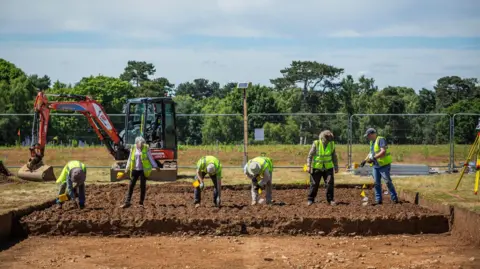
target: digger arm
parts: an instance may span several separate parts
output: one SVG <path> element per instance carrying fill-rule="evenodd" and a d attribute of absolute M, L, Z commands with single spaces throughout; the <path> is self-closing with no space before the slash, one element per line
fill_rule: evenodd
<path fill-rule="evenodd" d="M 35 112 L 35 120 L 32 132 L 33 141 L 30 149 L 31 155 L 31 166 L 41 161 L 44 155 L 50 115 L 50 110 L 63 111 L 71 111 L 80 113 L 84 115 L 100 140 L 107 143 L 104 143 L 112 156 L 116 159 L 124 159 L 128 151 L 124 150 L 123 142 L 108 116 L 100 104 L 86 96 L 70 95 L 56 95 L 65 98 L 74 99 L 77 101 L 67 101 L 49 102 L 45 93 L 41 90 L 37 95 L 34 106 Z"/>

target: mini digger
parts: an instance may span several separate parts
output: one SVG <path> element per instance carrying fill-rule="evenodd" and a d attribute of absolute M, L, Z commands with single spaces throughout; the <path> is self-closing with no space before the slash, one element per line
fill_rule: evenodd
<path fill-rule="evenodd" d="M 149 179 L 156 181 L 174 181 L 177 177 L 177 138 L 175 104 L 171 97 L 151 97 L 128 99 L 124 107 L 125 119 L 125 128 L 118 133 L 101 104 L 87 96 L 68 94 L 47 94 L 42 90 L 37 93 L 34 105 L 34 118 L 32 128 L 32 142 L 29 149 L 30 153 L 29 161 L 18 171 L 17 175 L 20 179 L 35 181 L 51 181 L 56 180 L 52 166 L 46 165 L 43 160 L 47 143 L 47 134 L 51 110 L 74 112 L 84 115 L 100 140 L 115 160 L 110 169 L 110 181 L 118 181 L 117 174 L 124 170 L 129 156 L 131 147 L 135 145 L 135 138 L 141 136 L 145 139 L 155 160 L 160 167 L 159 171 L 153 170 Z M 69 101 L 49 101 L 47 96 L 54 96 Z M 89 160 L 81 160 L 87 163 Z M 128 178 L 127 174 L 123 179 Z"/>

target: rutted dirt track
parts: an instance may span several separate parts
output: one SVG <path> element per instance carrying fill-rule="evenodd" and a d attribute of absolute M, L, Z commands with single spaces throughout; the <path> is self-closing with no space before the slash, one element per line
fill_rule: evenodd
<path fill-rule="evenodd" d="M 253 236 L 235 237 L 199 236 L 127 238 L 87 237 L 32 237 L 0 253 L 0 269 L 14 268 L 18 269 L 43 268 L 89 268 L 109 269 L 188 268 L 301 268 L 305 269 L 330 268 L 370 268 L 385 269 L 416 268 L 469 269 L 480 268 L 480 253 L 477 248 L 465 244 L 445 235 L 424 235 L 408 236 L 398 235 L 396 236 L 360 237 L 278 236 Z"/>
<path fill-rule="evenodd" d="M 23 218 L 21 222 L 30 235 L 46 234 L 51 235 L 106 235 L 127 236 L 161 234 L 205 234 L 228 235 L 251 234 L 294 234 L 367 235 L 411 233 L 441 233 L 449 231 L 448 217 L 409 203 L 393 204 L 389 202 L 389 196 L 384 197 L 384 206 L 361 206 L 360 189 L 337 188 L 334 193 L 338 205 L 332 207 L 324 202 L 324 190 L 320 188 L 318 198 L 319 202 L 309 207 L 306 204 L 307 189 L 274 189 L 273 194 L 275 202 L 273 206 L 264 205 L 250 206 L 250 189 L 222 189 L 222 209 L 213 207 L 211 187 L 202 192 L 202 206 L 196 209 L 193 204 L 193 189 L 189 186 L 182 186 L 175 184 L 147 186 L 147 197 L 144 209 L 137 207 L 139 192 L 138 186 L 134 193 L 132 208 L 125 209 L 119 208 L 123 200 L 128 185 L 114 184 L 110 185 L 87 185 L 87 208 L 80 210 L 73 208 L 72 204 L 66 204 L 61 210 L 54 206 L 42 211 L 37 211 Z M 370 198 L 372 200 L 371 190 L 368 190 Z"/>

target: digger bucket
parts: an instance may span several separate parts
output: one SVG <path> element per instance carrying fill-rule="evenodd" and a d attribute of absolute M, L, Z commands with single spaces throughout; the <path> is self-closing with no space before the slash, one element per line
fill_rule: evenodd
<path fill-rule="evenodd" d="M 4 166 L 2 161 L 0 161 L 0 174 L 2 175 L 9 176 L 13 176 L 13 174 L 11 174 L 9 170 Z"/>
<path fill-rule="evenodd" d="M 56 181 L 56 178 L 54 174 L 53 168 L 52 166 L 44 165 L 43 164 L 39 166 L 34 170 L 30 171 L 31 170 L 27 168 L 27 164 L 22 167 L 21 167 L 17 174 L 18 177 L 25 180 L 32 181 Z"/>

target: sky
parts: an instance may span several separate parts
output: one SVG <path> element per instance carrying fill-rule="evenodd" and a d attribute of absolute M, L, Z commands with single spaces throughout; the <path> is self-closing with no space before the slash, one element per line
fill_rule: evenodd
<path fill-rule="evenodd" d="M 345 69 L 345 75 L 373 77 L 380 88 L 388 86 L 408 86 L 418 90 L 424 87 L 431 89 L 439 77 L 450 75 L 480 78 L 480 1 L 476 0 L 361 0 L 208 0 L 196 1 L 178 0 L 174 1 L 154 0 L 86 0 L 80 1 L 62 0 L 0 0 L 0 57 L 13 63 L 29 74 L 49 75 L 53 81 L 59 80 L 65 83 L 75 83 L 85 76 L 96 75 L 119 76 L 129 60 L 151 62 L 157 67 L 155 77 L 167 77 L 173 84 L 204 78 L 222 83 L 247 81 L 269 85 L 269 79 L 281 76 L 280 70 L 289 66 L 293 60 L 311 60 Z"/>

